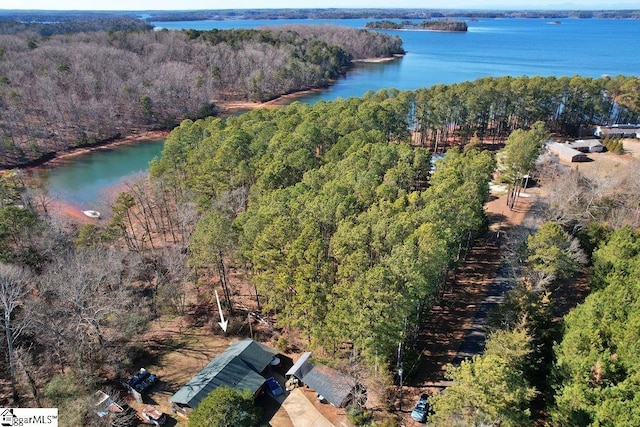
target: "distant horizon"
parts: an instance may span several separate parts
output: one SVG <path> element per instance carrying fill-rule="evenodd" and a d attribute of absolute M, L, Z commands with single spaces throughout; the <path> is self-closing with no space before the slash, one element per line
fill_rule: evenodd
<path fill-rule="evenodd" d="M 640 3 L 634 0 L 621 0 L 611 4 L 604 3 L 600 0 L 581 0 L 560 3 L 553 1 L 541 0 L 533 8 L 530 2 L 519 0 L 505 0 L 491 4 L 476 0 L 436 0 L 427 5 L 422 0 L 397 0 L 395 6 L 388 6 L 390 0 L 311 0 L 303 7 L 299 7 L 299 2 L 291 0 L 272 0 L 270 7 L 264 7 L 263 3 L 252 0 L 236 0 L 233 7 L 217 7 L 207 0 L 185 0 L 178 2 L 174 0 L 111 0 L 107 9 L 103 0 L 32 0 L 26 6 L 22 0 L 0 0 L 0 10 L 23 11 L 69 11 L 108 12 L 188 11 L 241 10 L 262 10 L 285 9 L 297 10 L 318 9 L 400 9 L 482 11 L 599 11 L 640 10 Z"/>

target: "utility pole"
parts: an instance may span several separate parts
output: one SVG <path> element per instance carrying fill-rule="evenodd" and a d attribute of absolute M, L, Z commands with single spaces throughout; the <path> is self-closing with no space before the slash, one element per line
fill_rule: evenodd
<path fill-rule="evenodd" d="M 399 408 L 399 412 L 402 412 L 402 402 L 403 382 L 403 369 L 401 364 L 398 370 L 398 373 L 400 381 L 400 393 Z"/>
<path fill-rule="evenodd" d="M 402 409 L 402 401 L 403 375 L 402 352 L 402 342 L 399 342 L 398 346 L 397 357 L 397 371 L 399 376 L 400 386 L 400 395 L 399 410 L 401 413 Z"/>

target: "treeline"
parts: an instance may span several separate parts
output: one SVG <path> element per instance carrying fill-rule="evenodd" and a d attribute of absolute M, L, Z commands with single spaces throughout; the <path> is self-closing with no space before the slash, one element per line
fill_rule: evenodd
<path fill-rule="evenodd" d="M 381 21 L 368 22 L 365 26 L 366 28 L 390 30 L 409 29 L 425 29 L 437 31 L 465 32 L 469 29 L 465 22 L 448 20 L 441 20 L 423 21 L 419 23 L 415 23 L 411 21 L 394 22 L 394 21 L 385 20 Z"/>
<path fill-rule="evenodd" d="M 133 18 L 139 18 L 142 13 L 138 12 L 113 11 L 63 10 L 40 10 L 18 9 L 2 9 L 0 12 L 0 21 L 9 21 L 39 23 L 58 23 L 88 21 L 118 20 L 122 18 L 130 19 Z"/>
<path fill-rule="evenodd" d="M 432 21 L 423 21 L 417 24 L 412 24 L 414 28 L 429 29 L 429 30 L 438 31 L 465 32 L 468 30 L 467 23 L 459 21 L 437 20 Z"/>
<path fill-rule="evenodd" d="M 295 45 L 301 44 L 301 40 L 311 40 L 321 42 L 316 44 L 311 43 L 303 48 L 302 54 L 308 56 L 308 60 L 313 63 L 320 62 L 313 56 L 319 53 L 318 45 L 326 44 L 333 49 L 332 53 L 337 57 L 333 60 L 337 69 L 330 69 L 332 77 L 336 77 L 344 67 L 348 67 L 351 60 L 357 60 L 392 56 L 405 53 L 402 44 L 402 40 L 398 37 L 392 37 L 375 32 L 363 30 L 355 30 L 348 27 L 328 25 L 280 25 L 271 27 L 264 27 L 259 30 L 218 30 L 214 29 L 208 31 L 186 30 L 190 38 L 203 38 L 215 44 L 226 43 L 233 45 L 240 40 L 266 43 L 276 46 L 291 44 Z M 348 56 L 343 55 L 346 51 Z"/>
<path fill-rule="evenodd" d="M 154 28 L 151 25 L 141 20 L 129 18 L 119 18 L 117 19 L 101 19 L 47 23 L 34 22 L 10 21 L 0 20 L 0 34 L 7 35 L 15 35 L 21 33 L 33 33 L 34 36 L 45 37 L 61 34 L 65 34 L 83 32 L 110 31 L 127 31 L 150 30 Z"/>
<path fill-rule="evenodd" d="M 465 19 L 526 18 L 554 19 L 571 18 L 587 19 L 591 18 L 610 19 L 640 19 L 640 12 L 636 10 L 488 10 L 389 8 L 382 9 L 370 8 L 351 9 L 347 8 L 320 8 L 270 9 L 241 9 L 177 11 L 147 11 L 143 12 L 129 11 L 63 11 L 41 10 L 0 10 L 0 20 L 24 22 L 59 22 L 116 19 L 124 18 L 144 20 L 148 22 L 159 21 L 227 20 L 290 19 L 395 19 L 409 20 L 424 19 L 461 18 Z"/>
<path fill-rule="evenodd" d="M 337 9 L 292 9 L 214 10 L 184 11 L 150 11 L 145 19 L 152 21 L 224 20 L 245 19 L 368 19 L 372 18 L 381 19 L 410 19 L 473 18 L 477 19 L 512 18 L 540 18 L 545 19 L 578 18 L 640 19 L 640 12 L 636 10 L 598 10 L 594 11 L 574 10 L 555 11 L 551 10 L 499 10 L 430 9 L 400 8 L 379 9 L 371 8 L 357 9 L 339 8 Z"/>
<path fill-rule="evenodd" d="M 448 144 L 466 144 L 473 136 L 483 140 L 503 140 L 517 129 L 530 127 L 537 121 L 543 122 L 552 133 L 575 137 L 592 134 L 593 124 L 633 123 L 638 121 L 640 106 L 638 95 L 640 78 L 620 76 L 594 79 L 579 76 L 567 77 L 507 77 L 492 77 L 451 85 L 439 85 L 415 91 L 415 104 L 411 125 L 416 132 L 417 143 L 437 150 Z"/>
<path fill-rule="evenodd" d="M 55 152 L 108 140 L 139 131 L 159 128 L 170 129 L 185 118 L 199 118 L 217 113 L 216 103 L 232 100 L 268 100 L 283 94 L 324 86 L 347 70 L 353 57 L 387 55 L 402 52 L 401 40 L 380 34 L 359 30 L 324 26 L 308 29 L 235 30 L 206 32 L 176 31 L 95 32 L 36 38 L 30 33 L 0 36 L 0 123 L 1 133 L 0 156 L 3 167 L 17 166 L 45 157 Z"/>

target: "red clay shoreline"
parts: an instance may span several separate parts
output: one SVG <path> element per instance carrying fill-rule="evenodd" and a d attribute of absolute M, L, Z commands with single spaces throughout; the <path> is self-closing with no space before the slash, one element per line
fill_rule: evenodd
<path fill-rule="evenodd" d="M 97 151 L 111 149 L 111 148 L 123 145 L 131 144 L 143 141 L 165 139 L 170 132 L 169 130 L 155 130 L 153 131 L 147 131 L 116 139 L 110 141 L 106 141 L 92 146 L 82 147 L 63 152 L 55 153 L 53 158 L 28 166 L 27 169 L 55 166 L 64 163 L 70 159 L 81 155 Z"/>

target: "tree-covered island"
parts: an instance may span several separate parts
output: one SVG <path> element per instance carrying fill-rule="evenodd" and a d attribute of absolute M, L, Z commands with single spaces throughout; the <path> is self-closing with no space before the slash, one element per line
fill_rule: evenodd
<path fill-rule="evenodd" d="M 417 23 L 410 21 L 395 22 L 388 20 L 384 20 L 382 21 L 376 21 L 368 22 L 364 27 L 373 29 L 394 30 L 406 29 L 451 32 L 466 32 L 468 29 L 466 22 L 449 20 L 427 20 Z"/>

